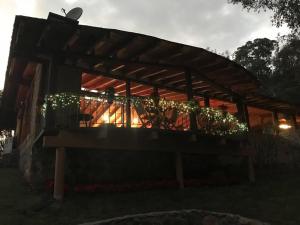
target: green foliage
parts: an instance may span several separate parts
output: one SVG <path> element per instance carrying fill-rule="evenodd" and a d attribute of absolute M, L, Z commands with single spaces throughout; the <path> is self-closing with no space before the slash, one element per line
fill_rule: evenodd
<path fill-rule="evenodd" d="M 1 130 L 0 133 L 0 156 L 2 151 L 3 152 L 5 144 L 6 144 L 8 138 L 11 137 L 11 131 L 5 130 Z"/>
<path fill-rule="evenodd" d="M 247 125 L 239 122 L 238 119 L 229 113 L 214 109 L 210 108 L 200 108 L 198 111 L 197 115 L 197 119 L 198 127 L 203 133 L 211 135 L 220 136 L 224 136 L 240 134 L 248 131 Z"/>
<path fill-rule="evenodd" d="M 239 122 L 237 118 L 232 115 L 213 108 L 201 108 L 197 102 L 193 100 L 185 102 L 167 100 L 163 98 L 159 98 L 157 102 L 154 97 L 137 97 L 135 96 L 128 98 L 121 96 L 114 96 L 114 103 L 124 105 L 129 100 L 134 106 L 141 105 L 146 109 L 149 121 L 157 120 L 160 121 L 165 121 L 168 112 L 174 112 L 188 116 L 189 113 L 194 113 L 198 116 L 199 129 L 206 134 L 220 136 L 233 135 L 247 132 L 247 126 L 244 124 Z M 54 110 L 58 110 L 62 113 L 72 106 L 79 106 L 82 101 L 94 101 L 98 103 L 97 106 L 108 103 L 108 96 L 99 94 L 99 97 L 81 96 L 77 94 L 69 93 L 58 93 L 56 94 L 45 96 L 45 103 L 42 109 L 42 114 L 45 114 L 45 111 L 48 107 Z M 153 118 L 153 113 L 157 118 Z"/>
<path fill-rule="evenodd" d="M 268 9 L 273 11 L 274 13 L 272 20 L 273 23 L 278 27 L 285 23 L 295 32 L 300 30 L 300 1 L 298 0 L 227 0 L 231 3 L 236 4 L 240 3 L 244 6 L 243 7 L 249 10 L 251 10 L 251 9 L 255 11 L 266 10 Z"/>
<path fill-rule="evenodd" d="M 274 64 L 275 70 L 274 74 L 279 77 L 283 77 L 291 79 L 299 79 L 300 65 L 300 39 L 296 36 L 289 36 L 285 44 L 283 46 L 277 53 L 274 59 Z"/>
<path fill-rule="evenodd" d="M 265 38 L 261 39 L 256 39 L 253 41 L 249 41 L 244 45 L 237 49 L 234 54 L 234 61 L 235 61 L 253 73 L 263 85 L 261 92 L 267 95 L 285 100 L 289 102 L 299 104 L 300 102 L 300 96 L 299 92 L 300 88 L 300 40 L 298 36 L 294 35 L 289 35 L 279 42 Z"/>
<path fill-rule="evenodd" d="M 278 45 L 277 41 L 264 38 L 260 39 L 260 38 L 253 41 L 249 41 L 244 45 L 238 48 L 234 53 L 233 60 L 243 66 L 250 71 L 263 83 L 267 81 L 271 77 L 272 73 L 272 53 L 274 52 Z"/>
<path fill-rule="evenodd" d="M 268 86 L 272 89 L 272 91 L 276 96 L 294 103 L 300 103 L 300 92 L 299 94 L 300 86 L 300 40 L 298 36 L 290 35 L 287 39 L 284 44 L 276 53 L 274 57 L 273 62 L 274 70 L 273 75 L 269 82 Z"/>

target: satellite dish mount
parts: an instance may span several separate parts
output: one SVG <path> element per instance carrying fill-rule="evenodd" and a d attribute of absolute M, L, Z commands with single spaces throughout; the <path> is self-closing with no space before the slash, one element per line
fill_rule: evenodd
<path fill-rule="evenodd" d="M 66 10 L 62 8 L 61 10 L 65 15 L 68 18 L 74 20 L 78 20 L 81 16 L 83 12 L 82 8 L 78 7 L 76 7 L 72 9 L 67 13 L 66 14 Z"/>

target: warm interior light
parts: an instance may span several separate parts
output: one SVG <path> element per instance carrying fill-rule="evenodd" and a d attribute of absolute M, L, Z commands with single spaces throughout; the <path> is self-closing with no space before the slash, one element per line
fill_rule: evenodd
<path fill-rule="evenodd" d="M 293 126 L 286 124 L 279 124 L 279 128 L 282 129 L 286 129 L 284 130 L 289 129 Z"/>
<path fill-rule="evenodd" d="M 132 120 L 133 124 L 138 124 L 139 120 L 138 122 L 138 118 L 134 117 L 136 118 L 133 118 L 133 122 Z"/>
<path fill-rule="evenodd" d="M 279 122 L 279 128 L 282 129 L 286 130 L 291 128 L 292 126 L 289 124 L 288 124 L 286 119 L 280 119 Z"/>
<path fill-rule="evenodd" d="M 104 122 L 105 123 L 109 123 L 109 115 L 105 114 L 105 116 L 104 114 L 102 118 Z"/>

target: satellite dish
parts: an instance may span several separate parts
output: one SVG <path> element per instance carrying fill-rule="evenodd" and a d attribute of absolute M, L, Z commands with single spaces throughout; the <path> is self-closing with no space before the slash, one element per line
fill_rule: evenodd
<path fill-rule="evenodd" d="M 64 13 L 67 18 L 74 20 L 78 20 L 81 16 L 83 12 L 82 8 L 78 7 L 71 9 L 67 14 L 65 10 L 65 9 L 62 8 L 62 12 Z"/>

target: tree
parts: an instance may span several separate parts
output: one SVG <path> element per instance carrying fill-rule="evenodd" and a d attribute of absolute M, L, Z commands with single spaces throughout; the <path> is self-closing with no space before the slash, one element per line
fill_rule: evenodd
<path fill-rule="evenodd" d="M 277 51 L 274 57 L 273 62 L 274 70 L 272 79 L 270 81 L 270 86 L 275 94 L 279 97 L 286 99 L 295 103 L 300 103 L 300 39 L 294 35 L 290 35 L 287 39 L 283 46 Z"/>
<path fill-rule="evenodd" d="M 253 9 L 255 11 L 266 10 L 268 9 L 273 11 L 274 13 L 272 20 L 273 23 L 278 27 L 285 23 L 294 31 L 300 31 L 300 1 L 298 0 L 228 0 L 230 4 L 231 3 L 236 4 L 241 3 L 243 7 L 249 10 Z"/>
<path fill-rule="evenodd" d="M 249 41 L 244 45 L 238 48 L 234 53 L 233 57 L 235 61 L 243 66 L 250 71 L 262 82 L 263 86 L 261 93 L 293 103 L 300 104 L 300 38 L 295 35 L 289 35 L 281 41 L 280 48 L 277 41 L 266 39 L 256 39 L 253 41 Z"/>
<path fill-rule="evenodd" d="M 243 66 L 255 75 L 262 83 L 266 83 L 269 80 L 273 73 L 272 68 L 272 55 L 278 46 L 278 41 L 272 40 L 265 38 L 258 38 L 253 41 L 249 41 L 244 45 L 240 47 L 235 51 L 233 56 L 233 60 Z"/>

